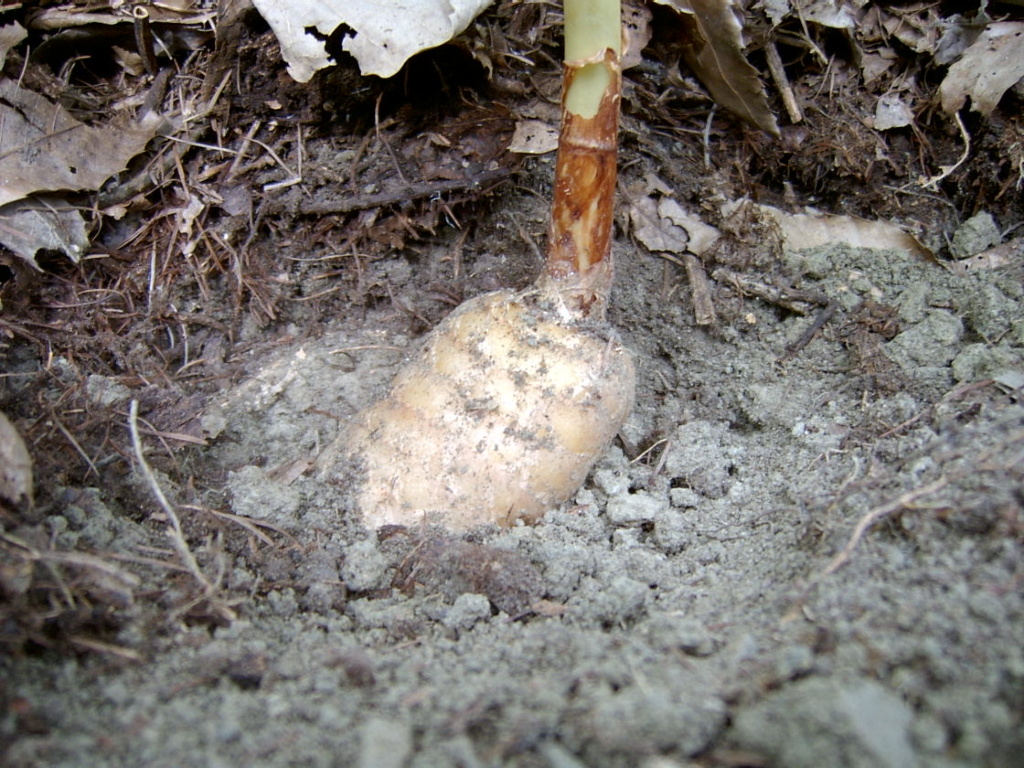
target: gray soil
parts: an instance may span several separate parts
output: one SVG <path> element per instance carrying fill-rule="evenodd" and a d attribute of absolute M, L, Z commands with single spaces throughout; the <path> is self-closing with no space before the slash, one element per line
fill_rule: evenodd
<path fill-rule="evenodd" d="M 63 383 L 86 379 L 90 407 L 111 414 L 111 436 L 95 475 L 83 463 L 74 477 L 40 467 L 44 501 L 22 525 L 5 529 L 40 548 L 92 554 L 72 586 L 77 607 L 117 614 L 107 635 L 78 634 L 75 654 L 32 644 L 0 659 L 0 743 L 9 766 L 288 766 L 573 768 L 723 766 L 934 768 L 1020 766 L 1024 752 L 1024 298 L 1020 252 L 1002 267 L 968 258 L 990 246 L 945 220 L 937 202 L 931 238 L 955 243 L 961 269 L 901 251 L 836 246 L 799 253 L 781 251 L 764 222 L 750 221 L 716 260 L 748 284 L 719 275 L 712 285 L 717 321 L 698 326 L 685 270 L 640 248 L 620 216 L 611 319 L 638 360 L 639 392 L 632 416 L 575 497 L 531 527 L 481 527 L 461 537 L 434 530 L 369 531 L 349 512 L 345 488 L 317 482 L 312 465 L 349 417 L 379 394 L 427 329 L 452 307 L 433 287 L 449 278 L 465 297 L 495 288 L 525 286 L 541 264 L 529 241 L 543 242 L 552 162 L 537 157 L 461 230 L 439 223 L 432 238 L 361 264 L 360 284 L 376 286 L 377 301 L 338 299 L 328 314 L 300 302 L 271 322 L 247 316 L 229 353 L 213 339 L 202 352 L 206 366 L 237 364 L 244 373 L 190 389 L 187 382 L 159 390 L 185 410 L 193 403 L 204 445 L 167 444 L 143 432 L 156 483 L 174 506 L 207 591 L 167 538 L 169 521 L 133 457 L 124 414 L 148 390 L 26 344 L 4 351 L 5 371 L 46 377 L 47 402 L 55 403 Z M 652 172 L 666 178 L 702 152 L 696 141 L 659 144 L 659 166 L 627 141 L 620 188 L 625 208 Z M 263 231 L 264 249 L 301 280 L 292 258 L 330 259 L 331 244 Z M 750 288 L 754 281 L 784 287 L 799 299 L 782 303 Z M 173 298 L 182 317 L 201 302 L 193 284 Z M 30 401 L 13 374 L 6 384 L 6 402 Z M 46 422 L 46 410 L 21 412 L 20 426 Z M 311 168 L 330 153 L 310 142 Z M 229 303 L 228 277 L 214 293 Z"/>
<path fill-rule="evenodd" d="M 251 355 L 249 379 L 211 402 L 202 418 L 211 443 L 190 457 L 207 477 L 222 473 L 226 506 L 272 543 L 250 537 L 248 554 L 212 553 L 218 542 L 199 542 L 200 558 L 219 574 L 236 620 L 215 629 L 182 621 L 154 640 L 131 623 L 116 641 L 144 653 L 144 662 L 110 666 L 87 660 L 24 657 L 4 663 L 8 687 L 48 723 L 43 735 L 23 735 L 10 747 L 9 766 L 345 765 L 372 766 L 682 766 L 699 754 L 726 765 L 831 766 L 1017 766 L 1024 747 L 1024 606 L 1021 599 L 1021 492 L 1024 410 L 1013 385 L 1023 369 L 1024 315 L 1020 278 L 991 269 L 961 276 L 902 252 L 842 249 L 786 255 L 782 268 L 797 289 L 825 293 L 849 314 L 866 299 L 895 309 L 898 332 L 860 343 L 877 345 L 874 373 L 852 371 L 855 326 L 825 332 L 788 360 L 784 353 L 814 319 L 737 297 L 733 317 L 707 329 L 695 326 L 675 274 L 665 301 L 661 263 L 620 245 L 615 321 L 637 357 L 642 380 L 636 411 L 573 502 L 553 511 L 536 527 L 482 528 L 461 541 L 426 532 L 377 536 L 344 515 L 344 490 L 322 486 L 302 470 L 338 429 L 338 420 L 372 399 L 416 342 L 387 317 L 339 320 L 315 339 L 269 345 Z M 106 506 L 96 488 L 81 506 L 48 520 L 58 542 L 140 553 L 145 543 L 163 548 L 152 524 L 133 523 Z M 855 541 L 854 530 L 870 514 L 878 520 Z"/>

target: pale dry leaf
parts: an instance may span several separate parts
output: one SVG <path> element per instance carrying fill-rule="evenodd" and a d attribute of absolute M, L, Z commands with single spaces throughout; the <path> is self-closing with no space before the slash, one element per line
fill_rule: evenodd
<path fill-rule="evenodd" d="M 145 73 L 145 65 L 142 56 L 137 53 L 124 49 L 118 46 L 112 46 L 112 50 L 115 62 L 128 74 L 132 76 L 139 77 Z"/>
<path fill-rule="evenodd" d="M 890 49 L 884 48 L 874 52 L 865 52 L 861 58 L 861 69 L 864 85 L 868 86 L 888 72 L 899 59 L 896 53 Z"/>
<path fill-rule="evenodd" d="M 898 93 L 890 92 L 880 97 L 876 105 L 874 120 L 874 129 L 882 131 L 907 126 L 913 123 L 914 115 L 910 107 Z"/>
<path fill-rule="evenodd" d="M 27 32 L 20 24 L 16 22 L 0 27 L 0 68 L 2 68 L 6 60 L 6 55 L 12 48 L 20 43 L 27 36 Z"/>
<path fill-rule="evenodd" d="M 644 174 L 644 181 L 643 186 L 644 194 L 651 195 L 656 194 L 660 196 L 670 196 L 674 193 L 672 187 L 668 184 L 655 173 L 649 171 Z"/>
<path fill-rule="evenodd" d="M 960 14 L 955 14 L 951 17 L 939 20 L 943 31 L 936 44 L 932 62 L 942 66 L 948 65 L 960 58 L 963 54 L 978 38 L 985 29 L 977 24 L 975 19 L 966 19 Z"/>
<path fill-rule="evenodd" d="M 63 252 L 72 262 L 77 263 L 86 251 L 90 243 L 84 219 L 79 211 L 67 205 L 62 199 L 45 196 L 41 196 L 10 203 L 0 208 L 0 243 L 38 270 L 36 259 L 39 251 L 52 251 Z"/>
<path fill-rule="evenodd" d="M 683 228 L 686 232 L 689 240 L 687 250 L 695 255 L 700 256 L 709 250 L 719 238 L 721 233 L 718 229 L 705 223 L 695 214 L 687 210 L 673 198 L 663 197 L 658 204 L 658 212 L 661 217 L 677 227 Z"/>
<path fill-rule="evenodd" d="M 937 50 L 940 35 L 944 27 L 934 10 L 929 9 L 926 13 L 920 14 L 909 11 L 902 13 L 884 13 L 882 17 L 882 25 L 887 34 L 894 37 L 915 52 L 931 54 Z"/>
<path fill-rule="evenodd" d="M 789 214 L 773 206 L 759 205 L 757 209 L 775 221 L 782 235 L 786 249 L 794 251 L 839 244 L 859 248 L 901 250 L 917 256 L 934 259 L 933 254 L 912 235 L 899 227 L 887 222 L 862 219 L 858 217 L 816 213 Z"/>
<path fill-rule="evenodd" d="M 743 24 L 743 12 L 736 0 L 656 0 L 662 4 L 670 6 L 682 15 L 687 34 L 683 50 L 687 63 L 701 81 L 706 86 L 717 103 L 750 123 L 775 136 L 780 134 L 776 119 L 768 103 L 765 91 L 757 72 L 744 56 Z"/>
<path fill-rule="evenodd" d="M 639 65 L 642 60 L 642 51 L 651 40 L 653 33 L 649 25 L 654 14 L 645 6 L 636 6 L 624 5 L 622 10 L 623 40 L 624 44 L 620 65 L 623 70 Z"/>
<path fill-rule="evenodd" d="M 799 13 L 804 20 L 834 29 L 852 29 L 855 25 L 854 11 L 845 0 L 803 0 L 799 4 Z"/>
<path fill-rule="evenodd" d="M 674 253 L 683 253 L 688 249 L 689 237 L 685 229 L 674 224 L 659 212 L 658 202 L 651 197 L 641 197 L 630 205 L 629 213 L 633 233 L 637 240 L 651 252 Z"/>
<path fill-rule="evenodd" d="M 513 153 L 538 155 L 554 151 L 558 145 L 559 132 L 557 128 L 542 120 L 526 119 L 517 122 L 508 150 Z"/>
<path fill-rule="evenodd" d="M 103 126 L 90 126 L 76 120 L 62 107 L 8 79 L 1 79 L 0 84 L 0 164 L 0 206 L 18 200 L 34 192 L 64 190 L 96 190 L 113 175 L 124 169 L 128 161 L 142 150 L 163 123 L 163 118 L 152 111 L 138 123 L 118 116 Z"/>
<path fill-rule="evenodd" d="M 771 22 L 773 27 L 779 25 L 791 12 L 790 3 L 786 0 L 757 0 L 752 7 L 758 9 L 762 10 Z"/>
<path fill-rule="evenodd" d="M 949 114 L 956 114 L 963 106 L 969 96 L 971 100 L 971 109 L 983 115 L 988 115 L 994 110 L 1004 93 L 1024 77 L 1024 22 L 997 22 L 988 25 L 981 35 L 950 68 L 940 87 L 940 96 L 943 109 Z"/>
<path fill-rule="evenodd" d="M 44 8 L 31 16 L 31 27 L 35 30 L 51 31 L 99 25 L 112 26 L 131 26 L 138 18 L 136 8 L 143 10 L 150 23 L 180 28 L 205 29 L 212 28 L 217 15 L 213 9 L 205 10 L 197 9 L 195 0 L 185 0 L 181 2 L 158 1 L 150 0 L 144 3 L 128 3 L 123 0 L 112 0 L 102 3 L 85 3 L 76 7 L 71 3 L 55 3 L 59 7 Z"/>
<path fill-rule="evenodd" d="M 962 275 L 982 270 L 1011 268 L 1016 265 L 1024 264 L 1024 235 L 995 246 L 969 257 L 952 262 L 949 266 L 954 273 Z"/>
<path fill-rule="evenodd" d="M 307 82 L 315 72 L 333 64 L 325 48 L 325 40 L 343 25 L 346 29 L 341 42 L 342 49 L 356 58 L 362 73 L 390 77 L 414 54 L 443 44 L 462 32 L 494 0 L 254 0 L 254 5 L 270 26 L 278 40 L 290 75 L 299 82 Z"/>
<path fill-rule="evenodd" d="M 32 462 L 24 441 L 17 430 L 4 413 L 0 411 L 0 498 L 16 504 L 24 500 L 31 502 L 33 493 Z"/>

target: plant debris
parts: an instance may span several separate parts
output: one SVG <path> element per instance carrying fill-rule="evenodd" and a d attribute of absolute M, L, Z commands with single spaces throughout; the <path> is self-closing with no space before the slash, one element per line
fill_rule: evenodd
<path fill-rule="evenodd" d="M 341 31 L 340 49 L 357 59 L 363 74 L 390 77 L 414 54 L 447 42 L 463 31 L 493 0 L 374 0 L 370 2 L 362 0 L 252 0 L 273 29 L 282 49 L 282 54 L 289 65 L 289 72 L 298 82 L 307 82 L 316 71 L 330 65 L 332 57 L 327 50 L 326 41 Z"/>

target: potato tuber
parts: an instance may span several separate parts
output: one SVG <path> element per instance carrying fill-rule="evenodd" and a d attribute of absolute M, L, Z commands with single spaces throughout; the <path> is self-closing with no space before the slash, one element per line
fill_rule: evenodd
<path fill-rule="evenodd" d="M 396 377 L 385 397 L 355 417 L 320 459 L 321 472 L 332 480 L 351 484 L 356 507 L 368 526 L 436 522 L 457 530 L 488 522 L 532 521 L 573 494 L 628 415 L 633 403 L 635 374 L 631 354 L 618 343 L 604 316 L 611 280 L 610 246 L 616 169 L 620 36 L 618 0 L 566 0 L 566 65 L 562 120 L 547 264 L 535 287 L 522 293 L 498 292 L 474 298 L 457 309 L 430 334 L 418 354 Z"/>

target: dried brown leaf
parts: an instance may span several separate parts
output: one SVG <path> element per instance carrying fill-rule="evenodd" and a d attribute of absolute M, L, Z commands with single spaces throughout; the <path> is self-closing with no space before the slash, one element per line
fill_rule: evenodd
<path fill-rule="evenodd" d="M 517 122 L 514 133 L 507 151 L 522 154 L 543 154 L 557 150 L 558 143 L 558 129 L 542 120 L 526 119 Z"/>
<path fill-rule="evenodd" d="M 881 96 L 876 105 L 874 120 L 874 128 L 880 131 L 903 127 L 913 124 L 914 120 L 913 110 L 900 94 L 891 92 Z"/>
<path fill-rule="evenodd" d="M 949 114 L 956 114 L 963 106 L 969 96 L 971 100 L 971 109 L 983 115 L 988 115 L 994 110 L 1004 93 L 1024 77 L 1024 22 L 997 22 L 988 25 L 981 35 L 950 68 L 940 87 L 940 96 L 943 109 Z"/>
<path fill-rule="evenodd" d="M 158 114 L 150 113 L 138 123 L 125 118 L 115 118 L 103 126 L 90 126 L 79 122 L 62 107 L 8 79 L 1 79 L 0 86 L 0 176 L 5 182 L 0 186 L 0 206 L 40 191 L 73 190 L 95 190 L 114 174 L 122 170 L 130 159 L 139 153 L 156 133 L 163 120 Z"/>
<path fill-rule="evenodd" d="M 85 221 L 78 210 L 70 207 L 63 201 L 52 197 L 41 196 L 16 202 L 0 207 L 0 243 L 34 267 L 39 268 L 34 258 L 40 250 L 61 251 L 73 262 L 77 263 L 89 245 Z"/>
<path fill-rule="evenodd" d="M 686 230 L 672 223 L 672 221 L 664 217 L 658 209 L 658 204 L 652 197 L 643 197 L 634 202 L 630 207 L 629 213 L 634 235 L 649 251 L 656 252 L 681 253 L 687 250 L 689 238 Z"/>
<path fill-rule="evenodd" d="M 639 65 L 642 60 L 642 51 L 651 40 L 653 33 L 650 27 L 652 12 L 646 6 L 639 6 L 635 7 L 627 4 L 622 7 L 623 39 L 624 44 L 619 66 L 624 70 Z"/>
<path fill-rule="evenodd" d="M 687 31 L 684 54 L 688 64 L 718 104 L 750 123 L 775 136 L 779 136 L 779 128 L 775 117 L 768 104 L 765 90 L 756 70 L 751 66 L 744 55 L 743 26 L 743 11 L 734 0 L 656 0 L 662 4 L 670 6 L 682 15 Z"/>
<path fill-rule="evenodd" d="M 852 29 L 855 25 L 854 10 L 846 3 L 833 0 L 802 0 L 799 4 L 799 14 L 805 21 L 836 29 Z"/>
<path fill-rule="evenodd" d="M 631 204 L 629 212 L 635 238 L 652 252 L 671 253 L 689 252 L 698 255 L 705 253 L 721 235 L 716 228 L 706 224 L 696 215 L 688 211 L 673 198 L 664 196 L 657 200 L 651 197 L 643 197 Z"/>
<path fill-rule="evenodd" d="M 722 234 L 716 228 L 705 223 L 695 214 L 687 210 L 673 198 L 663 197 L 658 204 L 658 211 L 662 218 L 685 230 L 689 238 L 688 251 L 698 256 L 706 253 Z"/>
<path fill-rule="evenodd" d="M 21 42 L 27 36 L 27 31 L 16 22 L 0 27 L 0 68 L 2 68 L 6 60 L 6 56 L 10 49 Z"/>

